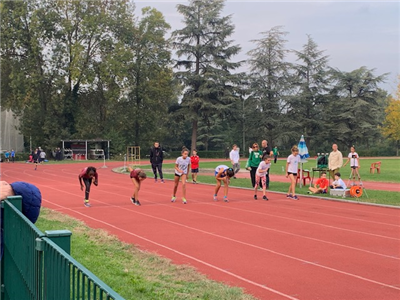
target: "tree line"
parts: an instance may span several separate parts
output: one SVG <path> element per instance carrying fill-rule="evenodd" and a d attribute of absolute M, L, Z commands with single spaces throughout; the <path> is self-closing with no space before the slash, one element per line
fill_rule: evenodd
<path fill-rule="evenodd" d="M 271 145 L 289 148 L 304 134 L 308 147 L 321 152 L 328 151 L 333 141 L 345 148 L 354 144 L 367 147 L 391 145 L 381 134 L 379 126 L 384 123 L 389 94 L 378 87 L 388 74 L 375 75 L 374 70 L 363 66 L 350 72 L 345 72 L 329 66 L 329 57 L 310 36 L 306 36 L 303 48 L 295 50 L 286 48 L 285 27 L 277 26 L 261 33 L 261 39 L 253 40 L 254 48 L 248 52 L 246 61 L 235 61 L 235 57 L 242 49 L 230 39 L 235 29 L 230 16 L 223 16 L 224 0 L 191 0 L 187 5 L 179 4 L 176 11 L 182 16 L 183 28 L 172 30 L 162 13 L 151 7 L 145 8 L 136 16 L 134 3 L 128 0 L 113 0 L 83 1 L 26 0 L 26 1 L 1 1 L 1 89 L 2 109 L 10 108 L 20 118 L 21 126 L 18 130 L 34 144 L 47 148 L 54 148 L 60 145 L 60 139 L 110 139 L 113 153 L 124 153 L 127 145 L 149 147 L 157 140 L 167 149 L 179 149 L 184 145 L 202 150 L 219 150 L 235 143 L 245 149 L 256 140 L 267 139 Z M 295 54 L 296 63 L 288 62 L 289 53 Z M 239 72 L 240 67 L 247 67 L 248 72 Z"/>

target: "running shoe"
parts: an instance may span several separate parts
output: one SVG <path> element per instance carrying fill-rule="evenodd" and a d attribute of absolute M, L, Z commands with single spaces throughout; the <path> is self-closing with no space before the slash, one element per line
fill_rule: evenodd
<path fill-rule="evenodd" d="M 269 200 L 264 194 L 263 199 L 264 200 L 268 201 Z"/>
<path fill-rule="evenodd" d="M 161 183 L 165 183 L 163 179 L 161 179 Z"/>
<path fill-rule="evenodd" d="M 184 198 L 182 198 L 182 202 L 183 204 L 187 204 L 187 200 Z"/>
<path fill-rule="evenodd" d="M 299 200 L 299 197 L 298 199 L 297 195 L 290 197 L 294 200 Z"/>
<path fill-rule="evenodd" d="M 176 197 L 174 195 L 171 199 L 171 202 L 175 202 L 176 201 Z"/>
<path fill-rule="evenodd" d="M 84 206 L 87 207 L 91 207 L 91 204 L 88 202 L 90 201 L 85 199 L 84 202 Z"/>
<path fill-rule="evenodd" d="M 157 183 L 157 179 L 156 178 L 154 182 Z"/>
<path fill-rule="evenodd" d="M 287 194 L 286 197 L 288 198 L 292 198 L 292 195 L 291 194 Z"/>
<path fill-rule="evenodd" d="M 140 206 L 141 206 L 141 202 L 140 204 L 139 200 L 136 200 L 135 205 Z"/>
<path fill-rule="evenodd" d="M 214 201 L 218 201 L 217 196 L 218 195 L 214 195 L 213 198 Z"/>
<path fill-rule="evenodd" d="M 224 196 L 223 200 L 225 201 L 223 202 L 229 202 L 228 198 L 226 197 L 228 196 Z"/>
<path fill-rule="evenodd" d="M 257 195 L 254 195 L 254 200 L 257 200 Z"/>
<path fill-rule="evenodd" d="M 133 204 L 136 204 L 136 202 L 135 198 L 131 197 L 130 199 Z"/>

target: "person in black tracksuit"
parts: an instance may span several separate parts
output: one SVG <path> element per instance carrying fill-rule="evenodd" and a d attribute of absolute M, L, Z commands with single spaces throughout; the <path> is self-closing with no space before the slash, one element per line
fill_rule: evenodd
<path fill-rule="evenodd" d="M 150 153 L 150 162 L 152 166 L 153 171 L 155 180 L 156 183 L 157 181 L 157 169 L 162 183 L 164 183 L 162 170 L 163 156 L 163 152 L 158 142 L 155 142 L 153 147 L 151 148 Z"/>

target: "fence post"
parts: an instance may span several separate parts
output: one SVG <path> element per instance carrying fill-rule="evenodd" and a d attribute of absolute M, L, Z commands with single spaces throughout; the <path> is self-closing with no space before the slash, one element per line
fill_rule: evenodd
<path fill-rule="evenodd" d="M 63 249 L 66 253 L 70 255 L 71 245 L 71 238 L 72 232 L 68 230 L 51 230 L 49 231 L 45 231 L 45 235 L 58 246 Z"/>
<path fill-rule="evenodd" d="M 54 254 L 52 250 L 48 249 L 48 251 L 45 255 L 45 264 L 44 262 L 45 277 L 48 281 L 45 287 L 45 299 L 52 299 L 57 295 L 57 300 L 70 300 L 70 294 L 71 283 L 70 272 L 70 267 L 69 262 L 62 257 Z M 69 255 L 71 251 L 71 231 L 67 230 L 49 230 L 51 231 L 45 231 L 45 236 L 53 242 Z"/>
<path fill-rule="evenodd" d="M 22 197 L 20 196 L 8 196 L 6 200 L 10 201 L 14 207 L 18 209 L 18 210 L 22 212 Z"/>

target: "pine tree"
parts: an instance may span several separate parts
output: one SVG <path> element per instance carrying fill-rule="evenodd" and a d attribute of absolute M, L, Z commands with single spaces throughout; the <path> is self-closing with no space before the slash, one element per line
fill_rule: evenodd
<path fill-rule="evenodd" d="M 230 59 L 240 51 L 239 46 L 232 45 L 232 41 L 228 40 L 234 30 L 230 16 L 221 17 L 221 12 L 224 6 L 224 0 L 191 0 L 188 5 L 177 5 L 178 12 L 183 15 L 185 27 L 173 32 L 173 43 L 178 59 L 175 66 L 178 68 L 177 77 L 185 87 L 181 105 L 181 115 L 191 121 L 192 126 L 191 149 L 196 148 L 199 119 L 208 122 L 214 115 L 223 118 L 228 113 L 232 105 L 239 99 L 237 95 L 237 85 L 240 80 L 240 75 L 230 73 L 239 67 L 241 63 L 230 62 Z"/>

